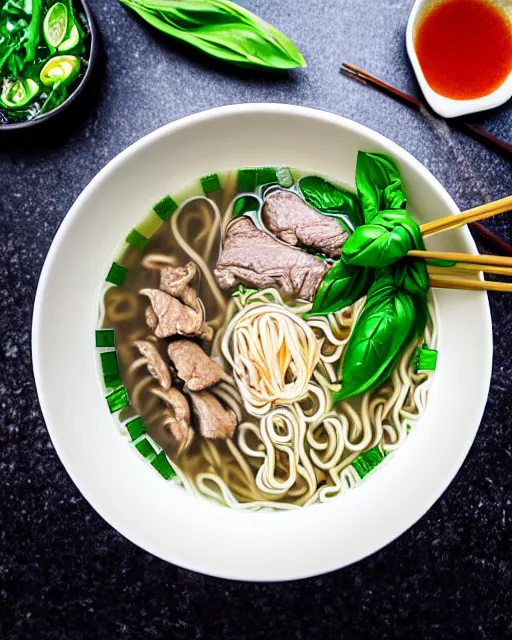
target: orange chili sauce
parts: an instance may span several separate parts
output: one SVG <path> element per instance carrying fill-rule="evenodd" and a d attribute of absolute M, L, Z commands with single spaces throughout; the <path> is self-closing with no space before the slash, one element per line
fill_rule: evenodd
<path fill-rule="evenodd" d="M 416 29 L 414 44 L 418 59 L 426 79 L 432 89 L 443 96 L 458 100 L 473 99 L 490 94 L 500 86 L 512 71 L 512 25 L 505 13 L 485 0 L 446 0 L 439 3 L 429 10 L 422 16 Z"/>

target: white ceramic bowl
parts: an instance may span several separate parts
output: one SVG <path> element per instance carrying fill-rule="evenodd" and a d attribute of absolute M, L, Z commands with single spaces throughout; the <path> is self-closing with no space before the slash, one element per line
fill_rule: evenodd
<path fill-rule="evenodd" d="M 486 294 L 478 292 L 436 292 L 440 323 L 439 362 L 426 414 L 394 457 L 352 491 L 328 504 L 282 513 L 250 513 L 234 511 L 186 494 L 181 488 L 167 484 L 114 429 L 97 377 L 94 338 L 97 296 L 118 243 L 157 199 L 204 174 L 231 168 L 283 164 L 314 170 L 353 186 L 356 157 L 358 149 L 388 153 L 398 161 L 411 203 L 421 222 L 458 211 L 455 204 L 429 171 L 396 144 L 360 125 L 329 113 L 294 106 L 260 104 L 225 107 L 194 115 L 165 126 L 137 142 L 108 164 L 80 195 L 58 231 L 42 271 L 33 315 L 33 362 L 40 403 L 54 445 L 71 478 L 96 510 L 116 529 L 139 546 L 172 563 L 215 576 L 252 580 L 284 580 L 319 574 L 348 565 L 380 549 L 413 525 L 445 490 L 462 463 L 474 439 L 486 402 L 492 362 L 491 321 Z M 473 252 L 477 251 L 467 229 L 433 236 L 430 247 Z"/>
<path fill-rule="evenodd" d="M 494 92 L 479 98 L 467 100 L 457 100 L 445 97 L 434 91 L 430 86 L 425 77 L 417 56 L 414 44 L 415 30 L 422 13 L 439 3 L 439 0 L 416 0 L 410 15 L 406 32 L 406 43 L 407 51 L 419 84 L 426 99 L 434 111 L 444 118 L 452 118 L 498 107 L 508 101 L 512 96 L 512 71 L 508 77 Z M 509 0 L 486 0 L 500 7 L 512 21 L 512 9 Z"/>

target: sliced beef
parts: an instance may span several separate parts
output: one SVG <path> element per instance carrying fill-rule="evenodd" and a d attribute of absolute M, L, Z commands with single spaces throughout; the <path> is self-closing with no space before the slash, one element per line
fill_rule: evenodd
<path fill-rule="evenodd" d="M 160 289 L 178 299 L 199 313 L 201 310 L 195 289 L 189 284 L 197 276 L 197 266 L 192 261 L 181 267 L 176 267 L 170 266 L 162 269 L 160 275 Z"/>
<path fill-rule="evenodd" d="M 164 390 L 171 388 L 171 379 L 169 367 L 165 363 L 156 346 L 151 341 L 136 341 L 135 344 L 140 352 L 148 361 L 147 366 L 148 371 L 157 381 Z"/>
<path fill-rule="evenodd" d="M 158 319 L 156 315 L 151 306 L 147 306 L 145 313 L 145 318 L 148 325 L 153 332 L 156 328 L 158 324 Z"/>
<path fill-rule="evenodd" d="M 162 398 L 169 408 L 168 416 L 164 420 L 164 424 L 170 427 L 171 432 L 178 442 L 180 446 L 180 452 L 188 448 L 194 436 L 194 432 L 190 424 L 190 410 L 188 402 L 186 398 L 180 391 L 175 388 L 171 388 L 167 390 L 156 389 L 152 392 Z"/>
<path fill-rule="evenodd" d="M 186 387 L 192 391 L 199 391 L 211 386 L 222 380 L 232 383 L 232 379 L 219 365 L 209 358 L 199 345 L 189 340 L 177 340 L 169 344 L 168 350 L 169 356 L 176 368 L 178 376 L 186 383 Z"/>
<path fill-rule="evenodd" d="M 341 255 L 343 245 L 347 239 L 348 235 L 336 218 L 322 214 L 304 201 L 299 195 L 288 190 L 273 190 L 266 198 L 262 211 L 263 221 L 266 227 L 281 240 L 293 246 L 299 245 L 314 248 L 333 258 Z"/>
<path fill-rule="evenodd" d="M 249 287 L 260 289 L 267 287 L 275 287 L 290 295 L 311 301 L 320 283 L 330 267 L 328 263 L 303 251 L 289 247 L 275 240 L 268 234 L 256 228 L 252 221 L 244 216 L 229 225 L 221 256 L 216 266 L 214 273 L 220 287 L 224 289 L 231 289 L 240 283 Z"/>
<path fill-rule="evenodd" d="M 153 328 L 155 335 L 160 338 L 170 337 L 176 334 L 201 337 L 207 340 L 211 340 L 213 336 L 213 330 L 203 322 L 203 315 L 202 311 L 198 312 L 185 305 L 176 298 L 158 289 L 141 289 L 140 294 L 147 296 L 151 303 L 153 314 L 146 311 L 146 318 L 150 327 Z M 158 323 L 154 328 L 154 320 L 153 313 L 157 317 Z"/>
<path fill-rule="evenodd" d="M 201 434 L 206 438 L 216 438 L 227 439 L 233 436 L 237 423 L 235 414 L 229 409 L 225 409 L 216 397 L 208 391 L 189 392 L 193 410 L 196 416 Z"/>

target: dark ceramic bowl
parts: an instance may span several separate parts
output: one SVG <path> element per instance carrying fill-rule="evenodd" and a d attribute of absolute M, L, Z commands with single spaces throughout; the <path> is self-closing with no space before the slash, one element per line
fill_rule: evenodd
<path fill-rule="evenodd" d="M 59 116 L 83 94 L 93 75 L 93 70 L 98 54 L 99 49 L 98 34 L 92 13 L 85 0 L 77 0 L 78 4 L 81 5 L 83 13 L 87 21 L 89 32 L 89 38 L 90 42 L 89 46 L 88 63 L 86 71 L 79 84 L 69 97 L 64 102 L 54 109 L 42 115 L 31 120 L 0 125 L 0 132 L 20 130 L 26 131 L 34 128 Z"/>

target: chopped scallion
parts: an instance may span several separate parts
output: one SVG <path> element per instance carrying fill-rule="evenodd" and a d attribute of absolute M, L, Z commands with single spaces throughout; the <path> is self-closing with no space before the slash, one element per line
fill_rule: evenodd
<path fill-rule="evenodd" d="M 144 435 L 142 436 L 133 443 L 134 447 L 150 462 L 151 462 L 156 458 L 156 454 L 155 450 L 151 444 Z"/>
<path fill-rule="evenodd" d="M 356 457 L 352 464 L 361 479 L 365 477 L 371 471 L 385 458 L 378 446 L 377 446 L 362 453 Z"/>
<path fill-rule="evenodd" d="M 168 480 L 176 476 L 176 472 L 170 464 L 164 451 L 162 450 L 151 462 L 152 466 L 161 474 L 164 479 Z"/>
<path fill-rule="evenodd" d="M 416 350 L 413 360 L 413 368 L 416 374 L 420 371 L 424 371 L 435 370 L 437 362 L 438 352 L 437 350 L 429 349 L 425 343 Z"/>
<path fill-rule="evenodd" d="M 238 181 L 237 188 L 239 192 L 253 192 L 257 187 L 265 184 L 276 183 L 278 182 L 277 173 L 276 169 L 271 167 L 263 167 L 261 168 L 246 168 L 238 170 Z"/>
<path fill-rule="evenodd" d="M 291 171 L 288 167 L 284 166 L 280 166 L 276 168 L 276 173 L 277 179 L 280 185 L 281 186 L 287 188 L 292 187 L 294 182 L 293 175 Z"/>
<path fill-rule="evenodd" d="M 125 425 L 132 441 L 136 440 L 142 435 L 146 433 L 146 428 L 141 418 L 138 417 L 131 420 Z"/>
<path fill-rule="evenodd" d="M 107 328 L 109 329 L 100 329 L 96 330 L 95 334 L 96 340 L 96 347 L 105 348 L 111 347 L 115 347 L 115 333 L 113 329 Z"/>
<path fill-rule="evenodd" d="M 133 247 L 141 251 L 143 251 L 148 243 L 148 239 L 138 231 L 136 229 L 132 229 L 126 238 L 126 242 Z"/>
<path fill-rule="evenodd" d="M 206 195 L 213 193 L 221 189 L 221 185 L 220 180 L 218 174 L 214 173 L 207 176 L 202 177 L 200 180 L 203 191 Z"/>
<path fill-rule="evenodd" d="M 115 351 L 105 351 L 100 354 L 103 375 L 105 384 L 107 388 L 114 388 L 122 384 L 117 356 Z"/>
<path fill-rule="evenodd" d="M 108 395 L 107 395 L 106 399 L 110 412 L 114 413 L 120 410 L 129 404 L 129 400 L 128 393 L 126 389 L 123 385 L 121 385 L 115 389 Z"/>
<path fill-rule="evenodd" d="M 106 277 L 106 281 L 119 286 L 123 284 L 125 279 L 128 272 L 127 268 L 120 265 L 115 262 L 113 262 L 111 267 Z"/>
<path fill-rule="evenodd" d="M 177 203 L 172 199 L 170 195 L 167 195 L 154 205 L 153 204 L 153 209 L 160 218 L 165 221 L 169 219 L 174 212 L 178 207 Z"/>

